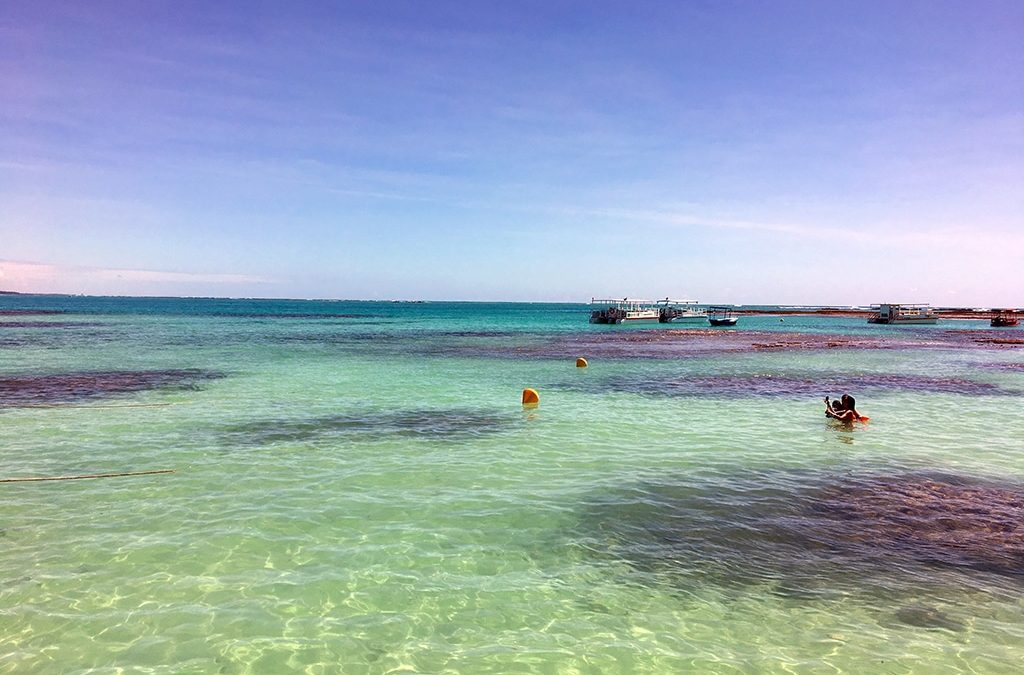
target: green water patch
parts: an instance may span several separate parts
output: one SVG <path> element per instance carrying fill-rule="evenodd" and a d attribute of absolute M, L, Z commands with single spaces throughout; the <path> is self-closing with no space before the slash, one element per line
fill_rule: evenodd
<path fill-rule="evenodd" d="M 908 374 L 882 373 L 860 373 L 791 375 L 774 373 L 718 374 L 709 375 L 644 373 L 628 372 L 600 378 L 577 379 L 551 384 L 551 388 L 602 394 L 611 391 L 670 397 L 708 397 L 731 398 L 760 397 L 817 397 L 845 392 L 867 393 L 888 392 L 907 392 L 925 394 L 950 394 L 966 396 L 1019 396 L 1024 392 L 993 383 L 954 377 L 937 377 Z"/>
<path fill-rule="evenodd" d="M 804 471 L 774 471 L 710 480 L 677 478 L 639 483 L 585 500 L 575 540 L 596 559 L 624 562 L 638 573 L 633 581 L 671 586 L 683 594 L 696 593 L 706 585 L 746 592 L 766 592 L 798 603 L 835 602 L 851 597 L 885 610 L 894 621 L 925 627 L 958 627 L 962 621 L 919 601 L 929 597 L 941 605 L 952 605 L 967 595 L 981 602 L 1016 596 L 1024 582 L 1024 532 L 1018 526 L 1024 516 L 1024 484 L 943 473 L 921 472 L 859 472 L 836 475 Z"/>
<path fill-rule="evenodd" d="M 164 369 L 158 370 L 128 371 L 124 370 L 94 371 L 0 377 L 0 406 L 15 407 L 82 403 L 88 401 L 150 390 L 180 390 L 193 391 L 201 389 L 205 382 L 226 377 L 223 372 L 199 369 Z"/>
<path fill-rule="evenodd" d="M 432 409 L 423 408 L 399 410 L 364 410 L 302 418 L 259 419 L 226 427 L 220 435 L 223 444 L 234 446 L 260 446 L 278 443 L 300 443 L 325 438 L 344 438 L 363 439 L 386 436 L 410 439 L 433 439 L 443 441 L 465 440 L 506 431 L 516 422 L 521 420 L 521 416 L 471 408 L 454 408 Z"/>

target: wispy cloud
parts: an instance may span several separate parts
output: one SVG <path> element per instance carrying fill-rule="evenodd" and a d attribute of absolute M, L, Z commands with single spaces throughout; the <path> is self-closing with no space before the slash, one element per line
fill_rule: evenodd
<path fill-rule="evenodd" d="M 88 272 L 97 279 L 117 280 L 127 282 L 155 282 L 227 284 L 256 284 L 269 283 L 269 279 L 262 277 L 250 275 L 223 273 L 195 273 L 129 269 L 99 269 Z"/>
<path fill-rule="evenodd" d="M 922 229 L 916 224 L 885 222 L 866 222 L 857 227 L 846 227 L 777 221 L 769 221 L 723 218 L 705 214 L 676 212 L 669 210 L 588 209 L 569 208 L 564 211 L 576 215 L 583 215 L 632 222 L 638 224 L 763 232 L 817 240 L 828 239 L 850 243 L 876 244 L 883 241 L 886 245 L 913 245 L 925 248 L 944 248 L 991 249 L 1008 247 L 1013 250 L 1024 250 L 1024 234 L 979 232 L 969 227 L 937 227 Z"/>
<path fill-rule="evenodd" d="M 27 283 L 44 282 L 56 279 L 60 271 L 56 266 L 45 264 L 26 262 L 0 260 L 0 284 L 4 285 L 6 290 L 13 290 Z"/>
<path fill-rule="evenodd" d="M 226 286 L 243 287 L 274 283 L 274 279 L 253 275 L 230 273 L 182 272 L 176 271 L 65 266 L 25 261 L 0 260 L 0 289 L 27 292 L 110 292 L 127 293 L 152 291 L 156 286 L 175 285 L 184 292 L 190 287 L 201 286 Z"/>

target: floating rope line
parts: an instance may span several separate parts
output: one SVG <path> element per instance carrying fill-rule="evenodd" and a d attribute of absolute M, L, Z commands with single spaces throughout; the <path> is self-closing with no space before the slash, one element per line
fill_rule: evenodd
<path fill-rule="evenodd" d="M 174 469 L 161 469 L 144 471 L 80 475 L 45 477 L 32 477 L 10 478 L 0 479 L 0 483 L 36 482 L 47 481 L 58 481 L 102 478 L 134 476 L 175 473 Z"/>

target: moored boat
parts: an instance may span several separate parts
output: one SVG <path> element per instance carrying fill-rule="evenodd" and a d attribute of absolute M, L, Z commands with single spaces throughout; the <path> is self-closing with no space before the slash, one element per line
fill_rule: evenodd
<path fill-rule="evenodd" d="M 709 307 L 707 318 L 711 326 L 732 326 L 736 325 L 738 318 L 730 307 L 720 306 Z"/>
<path fill-rule="evenodd" d="M 671 300 L 666 298 L 656 303 L 659 310 L 659 322 L 664 323 L 703 323 L 707 318 L 707 310 L 698 305 L 697 301 L 679 300 Z"/>
<path fill-rule="evenodd" d="M 657 322 L 661 319 L 659 310 L 651 301 L 633 300 L 626 298 L 621 300 L 607 299 L 592 299 L 591 305 L 602 305 L 601 308 L 592 310 L 589 323 L 602 324 L 615 324 L 639 322 Z"/>
<path fill-rule="evenodd" d="M 938 316 L 928 304 L 906 304 L 885 303 L 871 306 L 875 313 L 868 319 L 868 323 L 893 325 L 902 324 L 916 324 L 921 325 L 937 323 Z"/>
<path fill-rule="evenodd" d="M 1014 327 L 1019 325 L 1019 318 L 1014 310 L 1006 309 L 996 310 L 989 324 L 993 327 Z"/>

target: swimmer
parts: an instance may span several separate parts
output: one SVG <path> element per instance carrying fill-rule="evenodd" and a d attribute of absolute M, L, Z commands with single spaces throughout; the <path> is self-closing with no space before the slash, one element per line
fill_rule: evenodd
<path fill-rule="evenodd" d="M 843 411 L 843 407 L 841 402 L 839 399 L 835 400 L 831 400 L 829 396 L 825 396 L 824 401 L 826 408 L 826 416 L 833 416 L 834 413 L 839 413 Z"/>
<path fill-rule="evenodd" d="M 840 401 L 830 401 L 827 395 L 824 400 L 826 407 L 826 416 L 837 420 L 845 424 L 850 424 L 855 421 L 859 421 L 867 419 L 859 414 L 855 407 L 855 398 L 847 394 L 843 394 Z"/>

